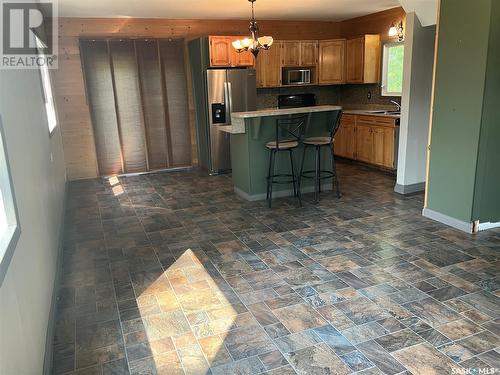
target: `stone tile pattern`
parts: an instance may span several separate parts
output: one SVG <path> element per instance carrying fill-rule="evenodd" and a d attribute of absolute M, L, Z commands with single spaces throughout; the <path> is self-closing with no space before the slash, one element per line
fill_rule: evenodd
<path fill-rule="evenodd" d="M 246 202 L 233 194 L 230 176 L 207 177 L 202 171 L 181 171 L 115 179 L 98 179 L 70 183 L 68 194 L 61 286 L 58 293 L 57 320 L 54 336 L 53 374 L 350 374 L 356 372 L 367 374 L 450 374 L 453 367 L 499 367 L 500 301 L 500 231 L 467 235 L 421 217 L 422 195 L 404 197 L 393 193 L 394 177 L 362 167 L 341 162 L 339 170 L 344 196 L 339 200 L 331 193 L 322 193 L 320 204 L 314 206 L 311 195 L 304 196 L 304 207 L 298 208 L 294 199 L 277 199 L 271 210 L 262 202 Z"/>

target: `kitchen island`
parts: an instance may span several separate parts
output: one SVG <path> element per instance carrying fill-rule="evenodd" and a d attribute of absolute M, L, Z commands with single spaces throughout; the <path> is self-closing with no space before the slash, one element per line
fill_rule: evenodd
<path fill-rule="evenodd" d="M 275 140 L 275 129 L 276 119 L 281 116 L 304 113 L 309 115 L 305 130 L 305 136 L 313 136 L 326 135 L 331 127 L 335 112 L 343 108 L 339 106 L 324 105 L 320 106 L 280 109 L 269 109 L 246 112 L 236 112 L 231 115 L 232 126 L 225 126 L 222 130 L 231 134 L 231 154 L 232 176 L 235 192 L 245 199 L 253 201 L 266 199 L 266 193 L 269 156 L 269 151 L 265 146 L 267 142 Z M 275 173 L 281 174 L 290 173 L 290 163 L 287 153 L 277 156 Z M 293 196 L 293 184 L 276 184 L 273 188 L 273 197 Z M 331 169 L 331 154 L 324 149 L 321 156 L 321 165 L 326 169 Z M 307 152 L 303 170 L 314 170 L 314 152 Z M 304 148 L 300 145 L 294 152 L 294 162 L 298 172 Z M 313 192 L 313 181 L 309 179 L 302 179 L 302 193 Z M 331 180 L 324 180 L 322 190 L 332 190 Z"/>

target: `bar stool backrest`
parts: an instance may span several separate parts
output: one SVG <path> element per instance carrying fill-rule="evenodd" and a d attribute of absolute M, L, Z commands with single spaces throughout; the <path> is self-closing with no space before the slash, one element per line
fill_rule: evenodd
<path fill-rule="evenodd" d="M 289 115 L 286 117 L 281 117 L 276 120 L 276 146 L 279 150 L 279 144 L 286 142 L 295 141 L 300 142 L 304 136 L 305 128 L 309 118 L 309 114 L 295 114 L 293 115 Z"/>
<path fill-rule="evenodd" d="M 331 125 L 329 137 L 330 137 L 330 144 L 334 143 L 334 138 L 336 134 L 336 133 L 340 127 L 342 114 L 342 110 L 338 110 L 333 112 L 332 124 Z"/>

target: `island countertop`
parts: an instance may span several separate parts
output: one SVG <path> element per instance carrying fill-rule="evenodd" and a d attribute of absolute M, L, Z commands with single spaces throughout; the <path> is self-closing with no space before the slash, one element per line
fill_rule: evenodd
<path fill-rule="evenodd" d="M 257 117 L 278 116 L 283 115 L 304 113 L 321 112 L 327 111 L 342 110 L 342 106 L 324 105 L 315 106 L 292 108 L 285 108 L 281 109 L 275 108 L 264 109 L 252 111 L 244 112 L 235 112 L 231 114 L 231 118 L 253 118 Z"/>
<path fill-rule="evenodd" d="M 245 120 L 256 119 L 258 122 L 261 118 L 268 117 L 306 113 L 315 113 L 342 110 L 342 106 L 326 105 L 321 105 L 319 106 L 315 106 L 292 108 L 285 108 L 283 109 L 273 108 L 244 112 L 233 112 L 231 115 L 231 121 L 232 125 L 221 127 L 220 130 L 232 134 L 245 134 Z"/>

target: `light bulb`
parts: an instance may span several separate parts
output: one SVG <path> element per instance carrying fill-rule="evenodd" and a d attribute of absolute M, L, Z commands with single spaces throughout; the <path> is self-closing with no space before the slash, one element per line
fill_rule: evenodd
<path fill-rule="evenodd" d="M 391 37 L 394 37 L 398 35 L 398 31 L 395 25 L 393 23 L 389 29 L 388 35 Z"/>
<path fill-rule="evenodd" d="M 259 44 L 263 46 L 265 48 L 269 48 L 273 43 L 273 38 L 269 36 L 265 36 L 258 38 L 258 40 Z"/>
<path fill-rule="evenodd" d="M 241 41 L 241 44 L 243 48 L 247 48 L 247 49 L 251 47 L 253 45 L 253 41 L 251 39 L 247 38 L 246 38 Z"/>
<path fill-rule="evenodd" d="M 241 40 L 236 40 L 232 42 L 233 47 L 237 50 L 239 50 L 243 49 L 242 43 Z"/>

